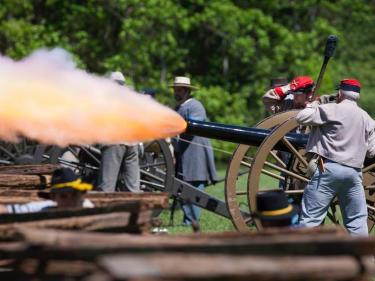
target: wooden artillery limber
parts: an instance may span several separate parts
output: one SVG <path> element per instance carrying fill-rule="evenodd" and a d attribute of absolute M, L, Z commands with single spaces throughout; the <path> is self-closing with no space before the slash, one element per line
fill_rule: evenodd
<path fill-rule="evenodd" d="M 248 234 L 232 233 L 169 236 L 138 236 L 122 234 L 79 233 L 68 231 L 45 230 L 29 228 L 18 228 L 19 242 L 0 247 L 0 258 L 14 260 L 6 266 L 17 271 L 7 272 L 7 277 L 42 278 L 60 280 L 82 280 L 82 278 L 93 278 L 88 280 L 221 280 L 225 279 L 240 280 L 365 280 L 375 273 L 375 266 L 369 255 L 375 252 L 375 240 L 366 238 L 352 238 L 343 231 L 333 229 L 269 230 L 265 232 Z"/>

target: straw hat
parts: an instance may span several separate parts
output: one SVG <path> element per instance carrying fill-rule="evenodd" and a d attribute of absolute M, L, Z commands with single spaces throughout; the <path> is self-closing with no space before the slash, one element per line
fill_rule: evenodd
<path fill-rule="evenodd" d="M 189 77 L 178 76 L 176 77 L 175 78 L 173 84 L 169 85 L 169 87 L 182 87 L 189 88 L 194 90 L 199 89 L 196 87 L 191 85 L 191 82 Z"/>
<path fill-rule="evenodd" d="M 121 72 L 117 71 L 115 72 L 111 72 L 110 77 L 110 79 L 116 82 L 121 85 L 124 85 L 126 82 L 126 80 L 124 76 Z"/>

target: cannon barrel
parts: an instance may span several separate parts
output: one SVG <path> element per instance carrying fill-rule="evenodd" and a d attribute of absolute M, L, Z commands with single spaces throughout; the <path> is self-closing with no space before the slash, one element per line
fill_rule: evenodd
<path fill-rule="evenodd" d="M 247 127 L 209 122 L 192 120 L 187 120 L 187 127 L 185 133 L 187 134 L 204 137 L 236 143 L 254 146 L 260 146 L 264 139 L 269 136 L 272 130 Z M 306 146 L 308 139 L 308 135 L 306 134 L 290 133 L 285 136 L 288 141 L 297 149 L 302 148 Z M 282 143 L 278 143 L 275 148 L 288 151 Z"/>

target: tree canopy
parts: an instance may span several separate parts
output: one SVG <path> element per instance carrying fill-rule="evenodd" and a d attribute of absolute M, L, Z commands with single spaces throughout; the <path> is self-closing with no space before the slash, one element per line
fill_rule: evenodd
<path fill-rule="evenodd" d="M 368 0 L 313 0 L 297 1 L 213 0 L 209 1 L 199 0 L 84 0 L 71 1 L 63 0 L 30 0 L 3 1 L 0 7 L 0 52 L 18 60 L 38 48 L 61 46 L 72 53 L 79 67 L 100 75 L 113 70 L 121 70 L 137 90 L 151 87 L 158 90 L 157 98 L 162 102 L 173 106 L 172 92 L 168 86 L 176 75 L 188 75 L 199 88 L 195 95 L 205 104 L 210 120 L 219 122 L 252 126 L 266 115 L 260 98 L 269 87 L 270 78 L 282 76 L 289 79 L 297 75 L 309 75 L 316 79 L 321 66 L 324 47 L 327 36 L 333 33 L 339 37 L 339 44 L 334 57 L 327 68 L 320 93 L 331 93 L 341 78 L 356 77 L 363 84 L 361 105 L 375 117 L 375 81 L 372 77 L 375 67 L 375 37 L 372 32 L 375 28 L 375 2 Z"/>

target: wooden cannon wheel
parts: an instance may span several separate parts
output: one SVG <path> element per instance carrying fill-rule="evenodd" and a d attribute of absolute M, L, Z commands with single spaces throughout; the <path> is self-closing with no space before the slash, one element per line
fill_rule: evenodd
<path fill-rule="evenodd" d="M 13 143 L 2 141 L 0 143 L 0 164 L 8 165 L 19 164 L 34 164 L 33 157 L 35 152 L 36 142 L 23 138 L 21 138 L 17 143 Z"/>
<path fill-rule="evenodd" d="M 141 184 L 144 184 L 146 191 L 160 191 L 165 192 L 172 193 L 173 185 L 173 178 L 175 174 L 173 158 L 169 145 L 166 141 L 162 140 L 157 140 L 145 144 L 143 156 L 140 156 Z"/>
<path fill-rule="evenodd" d="M 295 118 L 291 118 L 273 130 L 273 131 L 262 143 L 259 147 L 257 153 L 253 159 L 248 177 L 248 202 L 251 212 L 256 211 L 256 193 L 261 190 L 276 189 L 279 187 L 280 175 L 283 174 L 282 180 L 284 180 L 283 188 L 288 195 L 298 201 L 301 197 L 303 193 L 303 189 L 309 180 L 306 176 L 307 161 L 305 157 L 305 151 L 296 149 L 285 137 L 286 134 L 295 130 L 298 126 Z M 375 197 L 372 191 L 372 187 L 375 181 L 373 171 L 375 164 L 372 164 L 363 168 L 364 180 L 363 182 L 365 190 L 369 213 L 368 222 L 370 232 L 374 226 L 374 207 Z M 286 164 L 280 159 L 275 152 L 275 145 L 279 143 L 283 143 L 290 153 L 290 157 Z M 341 223 L 336 215 L 338 206 L 337 201 L 333 200 L 327 217 L 335 223 Z M 255 219 L 256 226 L 259 230 L 261 227 L 259 220 Z M 273 183 L 266 179 L 267 177 L 273 179 Z"/>
<path fill-rule="evenodd" d="M 251 163 L 257 149 L 248 145 L 239 144 L 231 158 L 226 172 L 225 189 L 225 199 L 231 219 L 236 229 L 241 232 L 248 231 L 248 224 L 251 223 L 251 218 L 244 216 L 241 211 L 248 213 L 249 207 L 246 200 L 247 190 L 247 186 L 243 181 L 244 175 L 248 173 Z M 292 110 L 270 116 L 256 125 L 256 128 L 269 129 L 274 127 L 282 123 L 288 119 L 295 116 L 298 112 L 298 110 Z"/>

